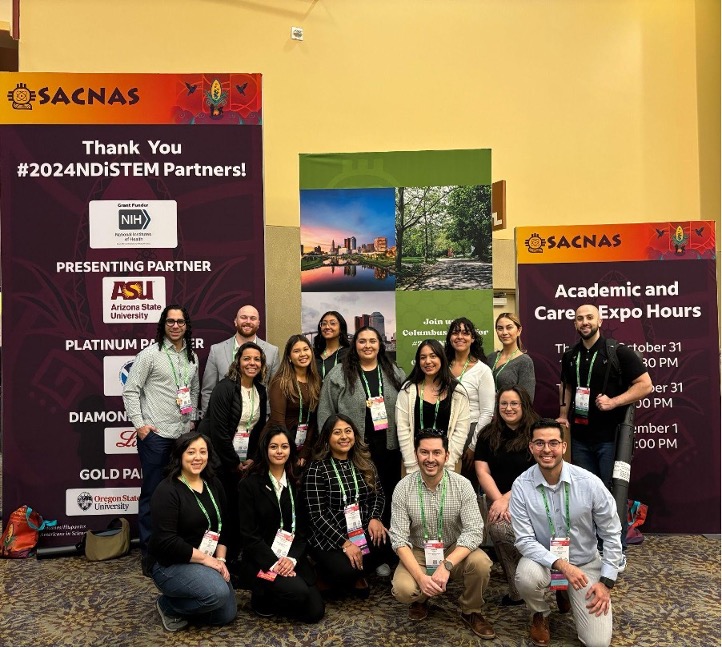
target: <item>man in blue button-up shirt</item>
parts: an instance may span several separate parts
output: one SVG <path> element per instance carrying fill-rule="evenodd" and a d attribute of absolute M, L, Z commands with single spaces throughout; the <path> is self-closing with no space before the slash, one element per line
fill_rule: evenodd
<path fill-rule="evenodd" d="M 551 580 L 551 569 L 558 570 L 568 582 L 568 592 L 579 638 L 586 646 L 607 646 L 611 643 L 612 621 L 610 591 L 614 584 L 622 554 L 620 537 L 621 527 L 614 500 L 602 481 L 587 470 L 564 462 L 563 455 L 567 447 L 561 425 L 552 419 L 542 419 L 532 426 L 532 438 L 529 448 L 537 464 L 520 475 L 513 484 L 510 505 L 510 510 L 517 548 L 522 555 L 516 574 L 516 586 L 533 615 L 530 636 L 536 646 L 548 646 L 550 641 L 548 618 L 551 608 L 544 597 Z M 550 550 L 551 537 L 569 539 L 568 559 L 559 557 Z M 602 559 L 597 550 L 597 533 L 604 542 L 604 554 Z"/>

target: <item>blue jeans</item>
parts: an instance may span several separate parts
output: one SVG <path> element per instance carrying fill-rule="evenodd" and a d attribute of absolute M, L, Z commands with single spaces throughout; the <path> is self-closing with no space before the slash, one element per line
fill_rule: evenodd
<path fill-rule="evenodd" d="M 139 535 L 141 551 L 145 555 L 147 551 L 152 529 L 150 507 L 152 495 L 164 476 L 164 471 L 169 462 L 171 451 L 175 441 L 150 432 L 142 441 L 139 437 L 136 444 L 143 474 L 143 480 L 138 505 L 138 513 Z"/>
<path fill-rule="evenodd" d="M 613 473 L 616 450 L 616 443 L 612 441 L 595 443 L 588 443 L 572 438 L 571 450 L 572 456 L 572 463 L 591 472 L 600 478 L 608 489 L 612 493 L 613 481 Z M 628 523 L 625 514 L 624 519 L 620 520 L 622 527 L 621 539 L 623 551 L 627 548 L 626 538 Z M 601 539 L 598 544 L 601 552 L 602 549 Z"/>
<path fill-rule="evenodd" d="M 230 583 L 226 583 L 221 575 L 215 569 L 196 563 L 175 564 L 165 567 L 156 562 L 152 569 L 152 578 L 162 593 L 160 604 L 163 610 L 182 617 L 193 617 L 193 621 L 211 625 L 223 625 L 229 623 L 236 617 L 237 609 L 234 589 Z"/>

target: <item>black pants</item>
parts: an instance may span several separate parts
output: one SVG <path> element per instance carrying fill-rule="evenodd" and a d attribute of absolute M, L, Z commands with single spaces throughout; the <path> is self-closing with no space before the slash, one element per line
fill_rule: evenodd
<path fill-rule="evenodd" d="M 346 554 L 340 549 L 325 551 L 312 548 L 311 553 L 316 563 L 316 571 L 320 579 L 324 580 L 335 589 L 343 591 L 348 591 L 352 590 L 356 581 L 372 571 L 385 560 L 383 551 L 373 545 L 369 545 L 370 552 L 363 557 L 363 569 L 359 570 L 353 567 Z M 369 541 L 367 532 L 367 542 Z"/>
<path fill-rule="evenodd" d="M 316 586 L 307 584 L 305 580 L 299 576 L 291 577 L 284 577 L 278 576 L 273 582 L 257 578 L 252 591 L 254 605 L 259 604 L 265 609 L 269 609 L 275 613 L 308 623 L 316 623 L 323 618 L 325 611 L 325 604 Z"/>
<path fill-rule="evenodd" d="M 385 497 L 385 505 L 381 519 L 387 530 L 390 526 L 391 512 L 391 501 L 394 490 L 401 478 L 401 467 L 402 459 L 400 449 L 386 449 L 386 430 L 367 432 L 364 439 L 369 447 L 372 460 L 376 467 Z"/>

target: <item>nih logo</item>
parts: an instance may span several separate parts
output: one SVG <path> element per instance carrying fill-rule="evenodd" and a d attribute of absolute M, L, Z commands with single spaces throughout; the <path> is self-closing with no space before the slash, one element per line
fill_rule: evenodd
<path fill-rule="evenodd" d="M 146 209 L 120 209 L 118 212 L 118 230 L 146 230 L 151 221 L 151 219 Z"/>

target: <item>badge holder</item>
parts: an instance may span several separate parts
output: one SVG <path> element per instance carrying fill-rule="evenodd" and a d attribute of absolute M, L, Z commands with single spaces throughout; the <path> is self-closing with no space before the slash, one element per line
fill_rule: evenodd
<path fill-rule="evenodd" d="M 433 575 L 436 570 L 443 562 L 445 558 L 444 553 L 444 545 L 443 541 L 437 540 L 428 540 L 424 542 L 424 550 L 427 575 Z"/>
<path fill-rule="evenodd" d="M 209 529 L 205 532 L 200 544 L 199 549 L 202 552 L 210 556 L 214 556 L 219 540 L 219 533 Z"/>
<path fill-rule="evenodd" d="M 388 429 L 388 418 L 383 395 L 369 398 L 367 401 L 367 405 L 370 409 L 373 424 L 375 431 L 380 431 Z"/>
<path fill-rule="evenodd" d="M 581 387 L 577 386 L 575 395 L 574 404 L 575 417 L 573 421 L 577 424 L 587 425 L 589 421 L 588 420 L 590 397 L 591 391 L 589 387 Z"/>
<path fill-rule="evenodd" d="M 176 401 L 179 407 L 180 413 L 183 415 L 191 414 L 193 410 L 193 407 L 191 399 L 190 389 L 188 386 L 178 388 Z"/>
<path fill-rule="evenodd" d="M 294 534 L 279 528 L 272 544 L 271 549 L 279 560 L 280 559 L 288 556 L 294 539 Z M 257 577 L 273 582 L 278 575 L 276 572 L 259 570 Z"/>
<path fill-rule="evenodd" d="M 347 527 L 348 539 L 354 544 L 361 549 L 362 555 L 366 555 L 371 553 L 362 527 L 362 523 L 360 513 L 360 508 L 358 502 L 345 507 L 344 512 Z"/>
<path fill-rule="evenodd" d="M 561 559 L 569 561 L 569 554 L 570 538 L 552 538 L 550 542 L 550 551 L 555 555 L 555 559 Z M 550 590 L 567 590 L 569 584 L 565 575 L 559 570 L 551 569 Z"/>
<path fill-rule="evenodd" d="M 241 429 L 236 431 L 233 440 L 233 446 L 240 461 L 246 461 L 248 453 L 250 438 L 250 431 L 246 429 Z"/>

